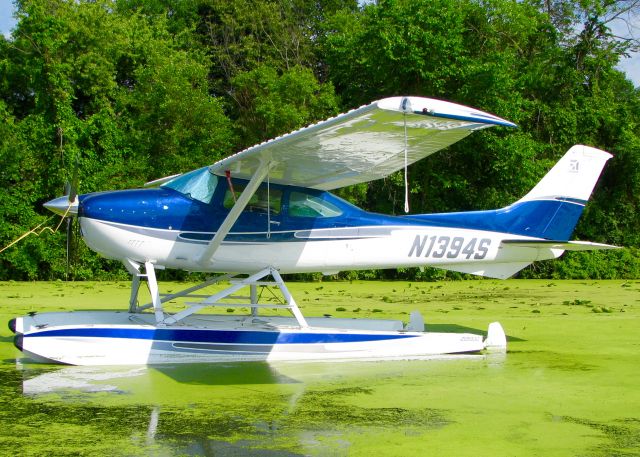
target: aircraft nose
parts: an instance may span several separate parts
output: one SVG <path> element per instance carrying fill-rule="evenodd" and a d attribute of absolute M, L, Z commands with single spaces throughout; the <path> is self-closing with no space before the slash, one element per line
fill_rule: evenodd
<path fill-rule="evenodd" d="M 69 200 L 68 196 L 63 196 L 54 199 L 43 204 L 43 206 L 49 210 L 59 215 L 64 216 L 73 216 L 77 215 L 78 211 L 78 200 L 77 196 L 71 203 Z"/>

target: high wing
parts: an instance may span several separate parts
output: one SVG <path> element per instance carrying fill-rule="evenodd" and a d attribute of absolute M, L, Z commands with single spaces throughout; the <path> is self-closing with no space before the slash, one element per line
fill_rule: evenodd
<path fill-rule="evenodd" d="M 236 178 L 249 179 L 248 183 L 198 260 L 203 266 L 210 261 L 253 194 L 265 178 L 274 183 L 329 190 L 382 178 L 443 148 L 465 137 L 474 131 L 495 125 L 516 126 L 511 122 L 475 109 L 439 100 L 415 97 L 394 97 L 381 100 L 247 149 L 213 164 L 209 170 L 221 176 L 229 174 Z"/>
<path fill-rule="evenodd" d="M 515 124 L 488 113 L 464 106 L 439 100 L 417 97 L 393 97 L 376 101 L 370 104 L 249 148 L 213 164 L 210 169 L 216 174 L 223 176 L 228 171 L 236 178 L 251 179 L 260 168 L 268 167 L 270 182 L 288 185 L 294 185 L 322 190 L 330 190 L 350 185 L 379 179 L 405 167 L 405 143 L 406 147 L 406 164 L 411 164 L 436 152 L 462 139 L 474 131 L 495 125 L 515 127 Z"/>

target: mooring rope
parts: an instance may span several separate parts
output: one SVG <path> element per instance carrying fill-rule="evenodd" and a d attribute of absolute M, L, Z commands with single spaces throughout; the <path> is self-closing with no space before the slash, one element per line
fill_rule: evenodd
<path fill-rule="evenodd" d="M 48 230 L 52 233 L 56 233 L 67 216 L 69 212 L 72 205 L 70 204 L 67 208 L 65 212 L 57 226 L 53 229 L 47 226 L 45 227 L 41 227 L 45 224 L 52 218 L 50 216 L 44 221 L 26 232 L 6 246 L 0 249 L 0 253 L 1 253 L 8 249 L 29 235 L 32 234 L 39 236 L 44 232 Z"/>

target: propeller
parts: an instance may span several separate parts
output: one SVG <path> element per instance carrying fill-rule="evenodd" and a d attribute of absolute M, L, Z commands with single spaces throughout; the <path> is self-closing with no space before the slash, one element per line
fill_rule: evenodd
<path fill-rule="evenodd" d="M 53 212 L 65 218 L 66 222 L 66 278 L 69 279 L 70 270 L 70 266 L 77 252 L 77 235 L 79 230 L 76 217 L 78 212 L 78 168 L 74 168 L 71 182 L 67 181 L 64 186 L 64 195 L 45 203 L 44 207 Z"/>
<path fill-rule="evenodd" d="M 78 168 L 74 167 L 71 184 L 67 181 L 65 184 L 65 194 L 67 197 L 69 208 L 74 204 L 76 205 L 76 210 L 74 214 L 66 217 L 66 280 L 69 280 L 70 268 L 71 261 L 75 263 L 77 252 L 77 243 L 78 221 L 77 216 L 78 174 Z"/>

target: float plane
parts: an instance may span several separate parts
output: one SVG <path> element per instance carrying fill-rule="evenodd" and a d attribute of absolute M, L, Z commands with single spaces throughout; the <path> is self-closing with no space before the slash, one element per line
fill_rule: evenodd
<path fill-rule="evenodd" d="M 106 311 L 38 313 L 12 319 L 8 325 L 16 333 L 15 345 L 28 356 L 50 362 L 77 365 L 123 365 L 189 362 L 419 358 L 436 354 L 463 353 L 506 347 L 506 337 L 499 323 L 490 323 L 487 335 L 426 332 L 421 314 L 412 312 L 408 323 L 395 320 L 304 317 L 280 274 L 318 272 L 329 274 L 347 270 L 429 266 L 494 278 L 508 278 L 534 261 L 557 258 L 566 250 L 610 249 L 614 246 L 569 239 L 610 153 L 586 146 L 574 145 L 528 194 L 507 207 L 491 210 L 435 214 L 382 215 L 365 211 L 332 194 L 330 190 L 383 178 L 403 169 L 409 165 L 455 143 L 475 131 L 495 126 L 516 127 L 513 123 L 483 111 L 444 101 L 418 97 L 394 97 L 383 99 L 247 149 L 203 168 L 157 180 L 136 189 L 59 197 L 44 205 L 62 216 L 77 215 L 86 245 L 105 257 L 120 260 L 132 275 L 131 296 L 128 307 L 121 312 Z M 155 271 L 164 268 L 217 273 L 204 282 L 177 293 L 160 294 Z M 279 289 L 283 298 L 279 305 L 262 301 L 259 293 L 265 286 Z M 247 315 L 211 313 L 212 307 L 245 307 Z M 189 300 L 180 312 L 168 313 L 163 305 L 177 298 Z M 141 283 L 147 283 L 152 302 L 140 305 L 137 299 Z M 292 316 L 265 315 L 261 308 L 286 308 Z M 225 287 L 212 294 L 197 293 L 216 283 Z M 249 291 L 242 296 L 233 295 L 242 289 Z"/>

